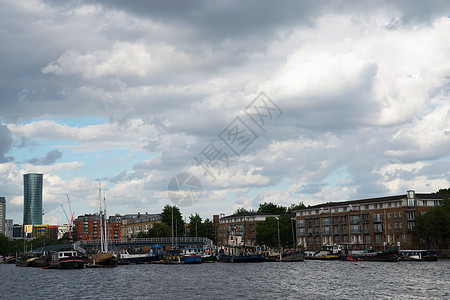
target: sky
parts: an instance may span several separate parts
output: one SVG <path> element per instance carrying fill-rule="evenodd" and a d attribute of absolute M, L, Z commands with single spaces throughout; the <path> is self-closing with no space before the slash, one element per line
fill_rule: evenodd
<path fill-rule="evenodd" d="M 7 218 L 19 224 L 23 222 L 23 173 L 44 173 L 44 224 L 68 223 L 63 211 L 69 214 L 68 195 L 74 217 L 99 211 L 99 184 L 109 214 L 160 213 L 166 204 L 179 206 L 185 217 L 198 212 L 204 219 L 220 213 L 231 214 L 239 207 L 256 210 L 260 203 L 269 202 L 284 206 L 302 202 L 307 205 L 329 202 L 404 194 L 410 189 L 423 194 L 450 187 L 450 1 L 395 1 L 206 1 L 88 1 L 0 0 L 0 195 L 7 199 Z"/>

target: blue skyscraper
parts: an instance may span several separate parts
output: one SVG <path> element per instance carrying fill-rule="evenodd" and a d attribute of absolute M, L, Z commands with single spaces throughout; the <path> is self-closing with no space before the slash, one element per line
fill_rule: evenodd
<path fill-rule="evenodd" d="M 5 197 L 0 197 L 0 233 L 5 234 L 6 232 L 6 201 Z"/>
<path fill-rule="evenodd" d="M 23 221 L 23 225 L 38 225 L 42 224 L 42 203 L 43 181 L 43 174 L 29 173 L 31 174 L 24 174 L 24 204 Z"/>

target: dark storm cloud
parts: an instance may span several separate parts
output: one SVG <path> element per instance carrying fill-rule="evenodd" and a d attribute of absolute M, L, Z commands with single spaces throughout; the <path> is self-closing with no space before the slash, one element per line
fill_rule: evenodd
<path fill-rule="evenodd" d="M 49 152 L 48 152 L 45 157 L 41 158 L 35 158 L 25 161 L 28 163 L 34 165 L 51 165 L 53 164 L 59 159 L 63 156 L 63 152 L 57 150 L 53 150 Z"/>

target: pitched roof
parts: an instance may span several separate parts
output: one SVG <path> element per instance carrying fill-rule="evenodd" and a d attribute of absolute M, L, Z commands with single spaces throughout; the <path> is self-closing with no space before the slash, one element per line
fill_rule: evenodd
<path fill-rule="evenodd" d="M 387 196 L 383 197 L 371 198 L 355 200 L 348 200 L 336 202 L 332 202 L 324 203 L 312 206 L 299 210 L 299 211 L 303 210 L 314 209 L 325 207 L 333 207 L 347 205 L 351 205 L 366 204 L 384 202 L 400 200 L 407 198 L 406 194 L 401 195 Z M 441 194 L 427 193 L 429 194 L 421 193 L 415 193 L 415 197 L 419 199 L 434 200 L 441 200 L 447 197 L 450 197 L 450 195 L 446 194 Z"/>

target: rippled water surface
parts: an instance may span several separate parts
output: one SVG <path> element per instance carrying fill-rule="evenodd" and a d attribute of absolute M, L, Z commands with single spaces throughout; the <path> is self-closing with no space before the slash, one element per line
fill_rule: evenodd
<path fill-rule="evenodd" d="M 212 263 L 197 265 L 132 265 L 106 269 L 60 270 L 46 270 L 35 268 L 23 268 L 12 265 L 0 265 L 1 284 L 0 289 L 0 299 L 153 299 L 157 298 L 170 299 L 302 299 L 450 299 L 450 261 L 443 260 L 435 262 L 400 262 L 396 263 L 376 262 L 308 261 L 303 262 L 238 264 Z"/>

